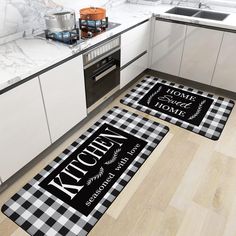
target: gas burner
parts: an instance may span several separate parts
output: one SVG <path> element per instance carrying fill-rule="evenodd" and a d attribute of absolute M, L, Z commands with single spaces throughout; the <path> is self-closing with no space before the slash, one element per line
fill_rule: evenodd
<path fill-rule="evenodd" d="M 94 21 L 89 21 L 87 22 L 89 27 L 87 28 L 90 30 L 83 29 L 83 31 L 78 28 L 74 28 L 76 29 L 70 31 L 52 32 L 48 30 L 44 30 L 46 31 L 42 34 L 36 35 L 41 38 L 45 38 L 49 40 L 52 40 L 63 43 L 69 46 L 69 47 L 73 47 L 83 42 L 87 39 L 91 38 L 99 34 L 112 29 L 120 25 L 119 23 L 109 22 L 107 23 L 106 19 L 101 22 L 102 21 L 96 21 L 96 23 Z M 92 24 L 96 25 L 96 28 L 91 28 Z M 108 24 L 106 27 L 106 23 Z"/>
<path fill-rule="evenodd" d="M 108 17 L 105 17 L 105 19 L 98 20 L 84 19 L 79 19 L 79 23 L 81 31 L 81 36 L 84 38 L 90 38 L 97 35 L 106 30 L 107 27 L 108 29 Z"/>
<path fill-rule="evenodd" d="M 50 39 L 61 42 L 66 44 L 71 45 L 77 44 L 78 40 L 80 40 L 79 28 L 75 28 L 75 29 L 70 31 L 52 32 L 48 31 L 50 30 L 45 30 L 45 35 L 46 39 Z"/>

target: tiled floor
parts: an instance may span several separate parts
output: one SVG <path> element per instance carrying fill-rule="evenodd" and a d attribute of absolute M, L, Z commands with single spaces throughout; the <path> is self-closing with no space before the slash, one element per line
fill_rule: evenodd
<path fill-rule="evenodd" d="M 163 121 L 120 104 L 119 101 L 126 91 L 107 106 L 103 106 L 101 111 L 82 126 L 78 126 L 55 145 L 37 158 L 40 161 L 23 174 L 14 178 L 14 183 L 0 194 L 0 207 L 6 201 L 29 180 L 60 153 L 108 110 L 116 105 L 168 126 L 171 129 L 169 133 L 144 164 L 95 226 L 89 235 L 94 236 L 168 236 L 176 235 L 181 236 L 236 236 L 236 230 L 236 109 L 233 110 L 219 141 L 213 141 Z M 0 236 L 23 236 L 28 235 L 0 212 Z M 200 86 L 201 89 L 210 90 L 205 86 Z"/>

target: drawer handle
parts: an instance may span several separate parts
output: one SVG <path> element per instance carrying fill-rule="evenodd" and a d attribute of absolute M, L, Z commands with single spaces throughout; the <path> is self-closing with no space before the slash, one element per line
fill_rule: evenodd
<path fill-rule="evenodd" d="M 103 77 L 111 72 L 117 68 L 117 67 L 118 66 L 114 65 L 108 69 L 100 74 L 93 79 L 96 81 L 97 81 L 101 79 Z"/>

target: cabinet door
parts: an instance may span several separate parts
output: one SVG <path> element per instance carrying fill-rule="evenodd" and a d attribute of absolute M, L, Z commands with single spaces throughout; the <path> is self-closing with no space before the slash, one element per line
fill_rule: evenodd
<path fill-rule="evenodd" d="M 225 32 L 224 35 L 221 47 L 216 65 L 215 71 L 212 82 L 212 85 L 217 87 L 235 92 L 236 92 L 236 82 L 235 78 L 236 72 L 236 62 L 235 58 L 236 52 L 236 35 L 235 33 L 231 33 Z"/>
<path fill-rule="evenodd" d="M 40 79 L 44 101 L 48 120 L 51 137 L 53 142 L 63 135 L 82 120 L 86 117 L 86 105 L 85 94 L 84 77 L 83 70 L 82 55 L 81 55 L 73 59 L 64 63 L 41 75 L 40 74 Z"/>
<path fill-rule="evenodd" d="M 147 68 L 148 59 L 148 55 L 147 53 L 132 63 L 121 71 L 120 88 L 122 88 L 130 82 L 137 76 L 141 73 Z"/>
<path fill-rule="evenodd" d="M 7 92 L 0 95 L 0 112 L 1 116 L 0 129 L 0 153 L 1 151 L 0 160 L 0 175 L 3 181 L 7 179 L 30 161 L 51 144 L 42 97 L 38 78 L 35 78 Z"/>
<path fill-rule="evenodd" d="M 181 77 L 192 80 L 202 83 L 206 84 L 210 84 L 212 78 L 217 57 L 222 39 L 223 33 L 222 31 L 213 30 L 199 27 L 188 26 L 186 36 L 183 55 L 180 73 Z"/>
<path fill-rule="evenodd" d="M 138 56 L 143 52 L 148 50 L 149 43 L 150 27 L 150 22 L 148 21 L 126 32 L 121 35 L 121 66 L 123 66 Z"/>
<path fill-rule="evenodd" d="M 151 62 L 151 69 L 178 76 L 179 72 L 185 36 L 186 26 L 182 24 L 180 24 L 156 20 L 155 24 L 153 44 Z"/>

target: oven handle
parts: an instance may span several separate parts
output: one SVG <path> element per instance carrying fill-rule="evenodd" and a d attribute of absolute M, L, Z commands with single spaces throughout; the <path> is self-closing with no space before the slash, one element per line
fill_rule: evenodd
<path fill-rule="evenodd" d="M 94 80 L 97 82 L 98 81 L 103 77 L 117 68 L 117 66 L 115 65 L 111 66 L 113 67 L 108 68 L 108 69 L 97 76 L 95 76 Z"/>

